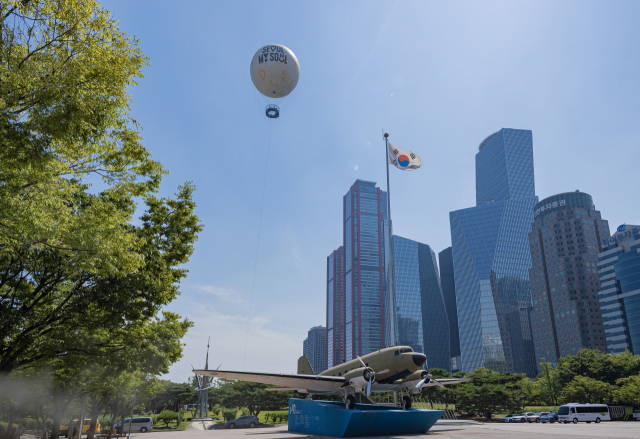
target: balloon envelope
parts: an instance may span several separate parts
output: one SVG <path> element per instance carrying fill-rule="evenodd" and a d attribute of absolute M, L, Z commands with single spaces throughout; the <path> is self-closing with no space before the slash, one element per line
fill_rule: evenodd
<path fill-rule="evenodd" d="M 253 83 L 259 92 L 268 97 L 277 98 L 281 98 L 286 96 L 291 93 L 298 83 L 300 70 L 298 60 L 291 50 L 282 45 L 276 44 L 270 44 L 262 47 L 256 52 L 252 59 L 250 67 L 250 72 Z"/>

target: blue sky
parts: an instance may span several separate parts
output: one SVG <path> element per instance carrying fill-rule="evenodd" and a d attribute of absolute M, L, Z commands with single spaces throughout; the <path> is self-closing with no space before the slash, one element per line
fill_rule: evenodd
<path fill-rule="evenodd" d="M 193 366 L 202 367 L 207 337 L 212 336 L 210 361 L 221 368 L 294 373 L 308 328 L 325 323 L 326 256 L 342 244 L 342 198 L 356 178 L 377 181 L 385 190 L 383 127 L 395 145 L 421 155 L 423 168 L 409 173 L 391 169 L 393 232 L 427 244 L 439 251 L 451 245 L 448 212 L 475 205 L 474 158 L 479 142 L 502 127 L 533 130 L 536 194 L 541 197 L 578 189 L 592 195 L 596 206 L 613 227 L 623 223 L 640 224 L 638 169 L 640 153 L 640 1 L 550 1 L 520 2 L 498 1 L 399 2 L 383 1 L 178 2 L 140 1 L 103 1 L 125 32 L 136 36 L 152 62 L 133 94 L 132 116 L 142 124 L 145 145 L 171 173 L 163 179 L 162 194 L 167 196 L 188 179 L 196 184 L 197 213 L 205 225 L 188 266 L 190 276 L 181 283 L 182 294 L 169 308 L 196 323 L 185 339 L 185 357 L 173 366 L 167 378 L 184 382 Z M 275 122 L 264 117 L 264 106 L 249 78 L 249 63 L 256 50 L 268 42 L 288 46 L 300 61 L 300 82 Z M 247 329 L 269 129 L 271 140 L 249 337 Z"/>

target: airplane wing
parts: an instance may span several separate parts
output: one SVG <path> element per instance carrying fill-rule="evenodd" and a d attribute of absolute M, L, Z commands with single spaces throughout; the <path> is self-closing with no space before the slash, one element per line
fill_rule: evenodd
<path fill-rule="evenodd" d="M 438 378 L 434 380 L 436 380 L 442 384 L 444 385 L 461 383 L 471 381 L 473 380 L 471 378 L 447 379 L 440 379 Z M 429 382 L 431 383 L 425 384 L 424 383 L 423 387 L 436 386 L 438 385 L 433 381 Z"/>
<path fill-rule="evenodd" d="M 296 390 L 303 393 L 328 392 L 335 391 L 345 385 L 346 381 L 344 377 L 324 376 L 293 374 L 283 374 L 248 372 L 233 371 L 211 370 L 194 370 L 193 372 L 198 375 L 239 380 L 274 385 L 279 387 L 272 390 Z"/>

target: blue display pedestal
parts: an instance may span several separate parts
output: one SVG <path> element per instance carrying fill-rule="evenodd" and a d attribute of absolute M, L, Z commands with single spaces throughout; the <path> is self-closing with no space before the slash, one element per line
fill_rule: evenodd
<path fill-rule="evenodd" d="M 339 437 L 377 436 L 384 435 L 415 434 L 425 434 L 445 412 L 441 410 L 425 410 L 417 409 L 401 410 L 395 407 L 364 404 L 357 404 L 354 410 L 345 409 L 344 404 L 339 402 L 319 401 L 291 398 L 289 404 L 288 430 L 303 433 Z"/>

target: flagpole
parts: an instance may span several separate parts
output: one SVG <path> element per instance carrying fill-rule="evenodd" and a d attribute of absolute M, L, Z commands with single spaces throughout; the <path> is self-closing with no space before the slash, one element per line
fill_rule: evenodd
<path fill-rule="evenodd" d="M 391 308 L 389 315 L 391 322 L 390 320 L 391 335 L 393 346 L 397 345 L 395 321 L 395 288 L 394 277 L 393 254 L 393 237 L 390 204 L 390 192 L 389 165 L 388 133 L 384 133 L 385 145 L 385 156 L 387 185 L 387 211 L 389 228 L 389 245 L 390 255 L 389 259 L 390 281 L 390 285 L 391 287 L 389 293 L 390 300 L 389 300 Z"/>

